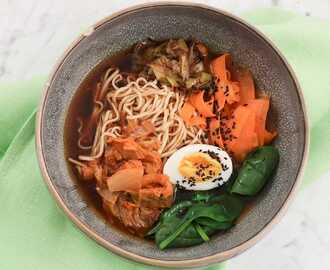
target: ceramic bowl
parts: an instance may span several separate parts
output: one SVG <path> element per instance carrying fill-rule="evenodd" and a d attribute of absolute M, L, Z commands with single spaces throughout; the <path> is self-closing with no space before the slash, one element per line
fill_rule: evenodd
<path fill-rule="evenodd" d="M 37 119 L 36 140 L 40 167 L 46 183 L 60 206 L 73 222 L 85 233 L 104 247 L 117 254 L 147 264 L 178 268 L 203 266 L 225 260 L 242 252 L 256 243 L 276 224 L 285 211 L 296 191 L 307 156 L 309 138 L 305 106 L 299 85 L 292 70 L 283 56 L 267 38 L 253 27 L 240 19 L 227 13 L 210 7 L 192 4 L 158 3 L 131 8 L 112 15 L 97 23 L 79 37 L 64 54 L 52 73 L 46 86 Z M 153 243 L 129 235 L 109 225 L 94 202 L 86 197 L 83 189 L 72 172 L 72 168 L 66 159 L 65 134 L 67 116 L 74 95 L 90 72 L 96 69 L 105 59 L 130 46 L 149 37 L 158 40 L 180 37 L 188 39 L 193 38 L 204 42 L 215 52 L 230 52 L 235 62 L 251 70 L 258 88 L 263 90 L 271 96 L 270 122 L 277 130 L 279 135 L 275 142 L 281 157 L 277 173 L 258 196 L 253 206 L 230 231 L 213 236 L 209 242 L 193 247 L 160 251 Z"/>

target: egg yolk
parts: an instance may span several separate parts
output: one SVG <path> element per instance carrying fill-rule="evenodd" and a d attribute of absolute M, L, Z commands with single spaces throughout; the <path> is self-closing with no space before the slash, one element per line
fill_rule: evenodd
<path fill-rule="evenodd" d="M 209 155 L 205 153 L 194 153 L 184 157 L 180 162 L 179 167 L 179 171 L 182 176 L 188 179 L 192 180 L 196 182 L 200 182 L 209 180 L 217 176 L 221 173 L 222 169 L 221 163 L 217 160 L 213 158 Z"/>

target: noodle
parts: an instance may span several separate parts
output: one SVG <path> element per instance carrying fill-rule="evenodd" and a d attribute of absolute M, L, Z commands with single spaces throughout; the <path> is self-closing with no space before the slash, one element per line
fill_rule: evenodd
<path fill-rule="evenodd" d="M 127 78 L 127 84 L 123 86 L 118 83 L 123 81 L 123 76 L 118 69 L 109 68 L 105 73 L 100 82 L 101 92 L 100 96 L 105 96 L 105 100 L 95 102 L 95 105 L 107 109 L 103 110 L 97 125 L 92 146 L 82 146 L 79 139 L 78 146 L 82 149 L 91 149 L 91 155 L 80 155 L 78 158 L 83 161 L 89 161 L 100 158 L 104 151 L 107 137 L 117 138 L 121 136 L 122 132 L 120 124 L 120 112 L 125 112 L 127 120 L 149 120 L 155 127 L 157 139 L 161 142 L 158 152 L 163 160 L 168 157 L 184 145 L 196 143 L 202 143 L 202 139 L 204 134 L 203 130 L 194 127 L 186 126 L 183 120 L 178 113 L 185 100 L 185 96 L 179 92 L 175 92 L 169 87 L 165 85 L 159 87 L 156 81 L 148 81 L 144 78 L 140 77 L 135 80 L 131 78 Z M 76 166 L 79 163 L 75 162 Z"/>

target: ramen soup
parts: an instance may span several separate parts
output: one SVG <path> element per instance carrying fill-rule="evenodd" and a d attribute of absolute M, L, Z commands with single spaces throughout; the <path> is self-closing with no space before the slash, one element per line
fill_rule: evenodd
<path fill-rule="evenodd" d="M 102 206 L 110 222 L 119 225 L 130 233 L 153 240 L 160 249 L 196 245 L 208 241 L 213 234 L 226 230 L 235 225 L 247 201 L 251 201 L 270 178 L 277 166 L 279 158 L 277 149 L 269 145 L 277 136 L 276 130 L 267 130 L 267 116 L 271 98 L 255 88 L 253 77 L 250 71 L 233 64 L 231 55 L 224 52 L 212 54 L 204 43 L 194 40 L 172 39 L 164 41 L 146 40 L 100 64 L 84 82 L 73 99 L 66 122 L 74 132 L 66 137 L 68 160 L 80 181 L 90 188 L 92 196 L 91 200 Z"/>

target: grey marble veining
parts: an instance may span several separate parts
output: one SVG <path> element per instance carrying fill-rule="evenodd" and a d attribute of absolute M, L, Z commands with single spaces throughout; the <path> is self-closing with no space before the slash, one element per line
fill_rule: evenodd
<path fill-rule="evenodd" d="M 13 80 L 30 78 L 35 75 L 48 74 L 56 60 L 58 59 L 70 42 L 76 38 L 77 34 L 83 31 L 90 25 L 103 17 L 121 9 L 133 5 L 152 1 L 135 0 L 117 1 L 100 0 L 96 1 L 60 0 L 56 1 L 48 0 L 31 0 L 27 1 L 17 0 L 0 0 L 0 80 Z M 190 2 L 197 2 L 206 4 L 220 8 L 231 12 L 237 14 L 259 7 L 279 6 L 290 10 L 294 10 L 302 14 L 318 16 L 324 18 L 330 18 L 330 0 L 325 0 L 317 1 L 317 4 L 309 0 L 247 0 L 243 1 L 233 0 L 210 0 L 198 1 L 194 0 Z"/>
<path fill-rule="evenodd" d="M 299 193 L 297 197 L 290 207 L 288 212 L 281 222 L 274 228 L 272 232 L 261 241 L 253 248 L 249 250 L 245 253 L 233 259 L 229 263 L 229 269 L 245 269 L 262 270 L 266 269 L 277 270 L 326 270 L 330 269 L 330 258 L 329 254 L 330 246 L 330 198 L 329 194 L 330 182 L 330 172 Z"/>

